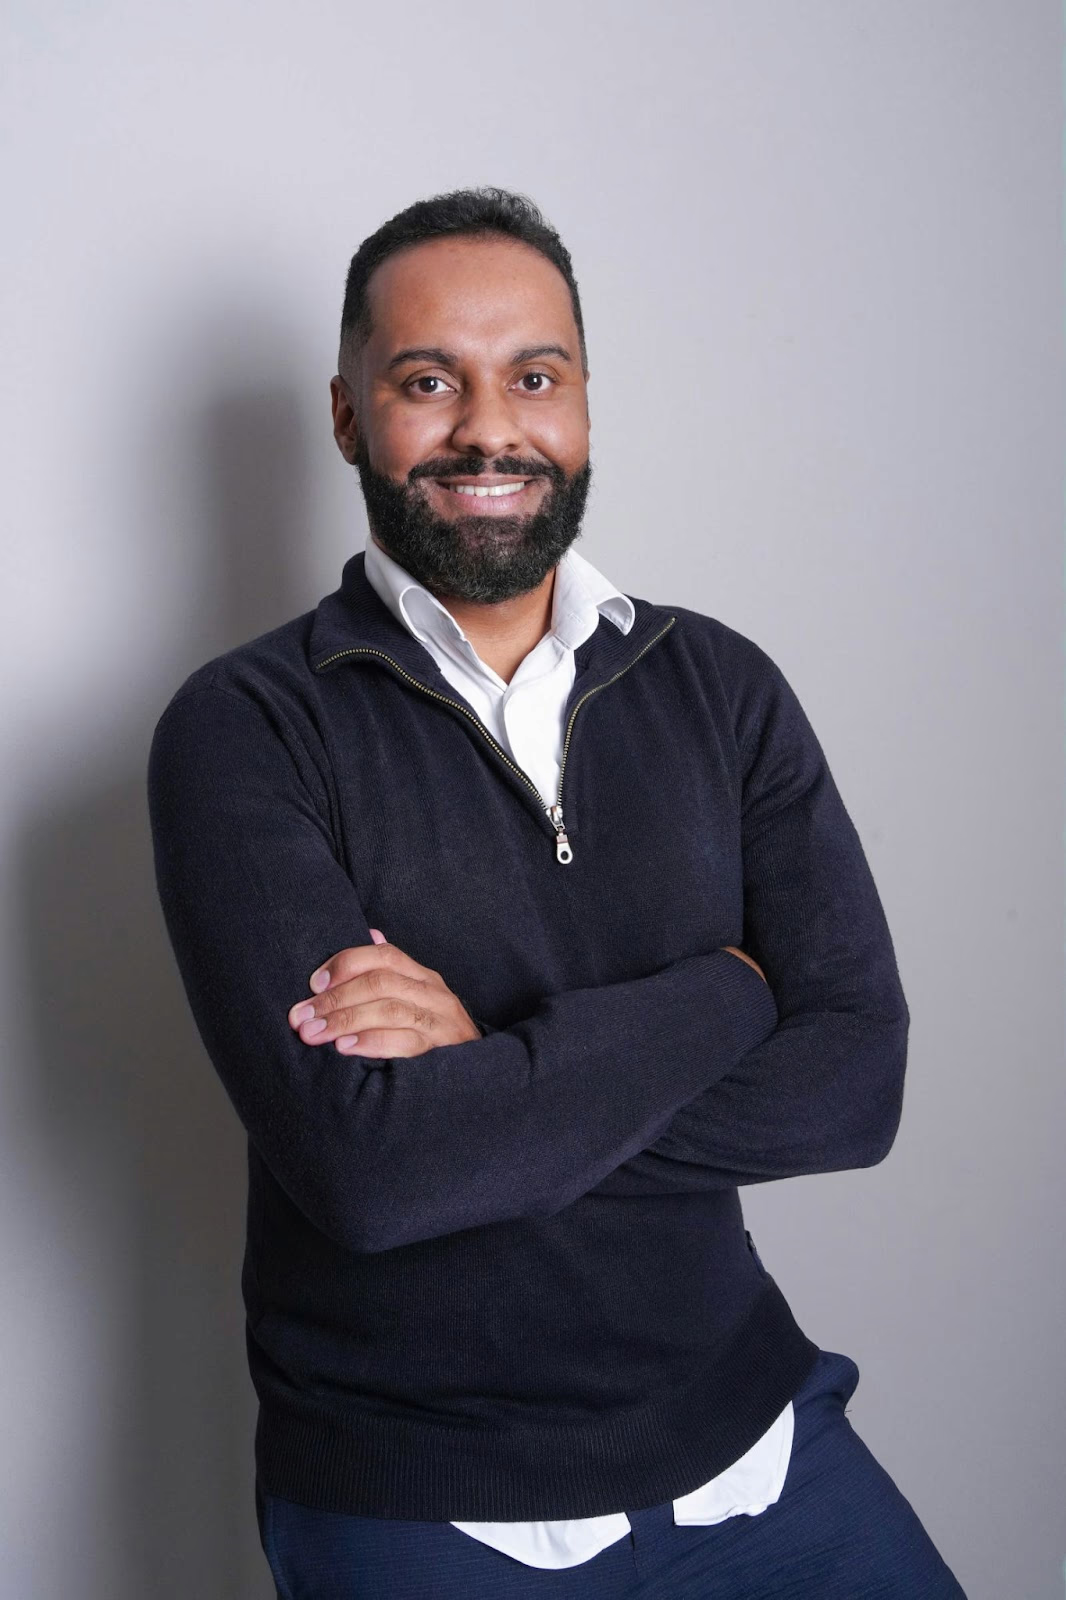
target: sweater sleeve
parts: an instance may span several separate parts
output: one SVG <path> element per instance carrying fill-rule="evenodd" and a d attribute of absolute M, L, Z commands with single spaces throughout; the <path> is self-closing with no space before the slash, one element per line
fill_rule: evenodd
<path fill-rule="evenodd" d="M 632 1194 L 720 1188 L 873 1165 L 886 1157 L 901 1117 L 909 1019 L 886 919 L 862 846 L 807 716 L 779 668 L 754 645 L 766 684 L 758 714 L 741 727 L 743 761 L 742 834 L 745 950 L 763 967 L 778 1008 L 779 1026 L 680 1110 L 657 1140 L 611 1175 L 600 1191 Z"/>
<path fill-rule="evenodd" d="M 309 973 L 336 950 L 372 941 L 356 889 L 337 856 L 324 793 L 305 752 L 251 696 L 210 685 L 180 691 L 156 725 L 148 765 L 148 797 L 158 895 L 183 983 L 204 1047 L 250 1139 L 288 1196 L 322 1232 L 353 1251 L 374 1252 L 483 1224 L 556 1213 L 657 1140 L 679 1108 L 744 1058 L 777 1024 L 772 992 L 748 965 L 724 950 L 691 955 L 641 979 L 549 996 L 528 1019 L 460 1044 L 437 1047 L 413 1058 L 364 1059 L 305 1044 L 287 1022 L 288 1007 L 308 992 Z"/>

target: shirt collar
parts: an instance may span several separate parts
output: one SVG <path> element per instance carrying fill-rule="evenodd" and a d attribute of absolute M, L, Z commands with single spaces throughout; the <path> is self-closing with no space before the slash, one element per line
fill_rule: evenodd
<path fill-rule="evenodd" d="M 587 560 L 571 548 L 564 554 L 556 568 L 551 631 L 563 648 L 574 650 L 595 632 L 601 613 L 614 623 L 622 634 L 628 634 L 636 617 L 633 603 Z M 385 605 L 413 636 L 425 644 L 430 637 L 441 643 L 466 639 L 465 633 L 443 603 L 377 544 L 371 536 L 367 538 L 365 552 L 365 576 Z"/>
<path fill-rule="evenodd" d="M 365 572 L 365 553 L 362 549 L 345 560 L 338 589 L 324 596 L 307 616 L 306 646 L 310 668 L 316 674 L 379 660 L 422 687 L 440 691 L 443 673 L 433 653 L 409 632 L 374 589 Z M 574 651 L 576 682 L 583 692 L 603 685 L 624 671 L 670 631 L 678 618 L 666 608 L 642 598 L 633 598 L 634 622 L 626 635 L 597 609 L 599 624 L 591 636 Z"/>

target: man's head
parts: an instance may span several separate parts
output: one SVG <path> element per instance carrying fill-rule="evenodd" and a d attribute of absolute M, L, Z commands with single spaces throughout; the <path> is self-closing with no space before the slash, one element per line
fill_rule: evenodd
<path fill-rule="evenodd" d="M 433 593 L 492 604 L 536 588 L 578 536 L 590 478 L 588 455 L 587 366 L 579 300 L 567 250 L 530 201 L 500 189 L 463 191 L 414 204 L 365 240 L 350 265 L 343 311 L 338 375 L 332 382 L 334 431 L 341 452 L 359 471 L 372 531 L 386 550 Z"/>

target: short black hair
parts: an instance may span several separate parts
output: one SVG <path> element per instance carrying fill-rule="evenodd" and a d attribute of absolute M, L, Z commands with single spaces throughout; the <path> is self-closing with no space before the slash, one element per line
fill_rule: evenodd
<path fill-rule="evenodd" d="M 529 245 L 549 260 L 562 275 L 568 287 L 579 337 L 582 368 L 587 370 L 585 337 L 577 285 L 569 252 L 534 202 L 529 197 L 494 186 L 457 190 L 417 201 L 392 217 L 361 243 L 348 269 L 341 321 L 339 369 L 343 372 L 348 357 L 369 339 L 371 326 L 367 289 L 372 272 L 388 257 L 406 247 L 442 236 L 499 234 Z"/>

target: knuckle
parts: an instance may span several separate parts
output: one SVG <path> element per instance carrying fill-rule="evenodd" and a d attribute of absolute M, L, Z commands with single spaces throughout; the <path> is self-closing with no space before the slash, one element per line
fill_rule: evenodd
<path fill-rule="evenodd" d="M 330 972 L 331 983 L 335 984 L 339 981 L 346 981 L 350 975 L 358 952 L 355 948 L 349 947 L 338 952 L 330 959 L 321 963 L 322 968 L 326 969 Z"/>
<path fill-rule="evenodd" d="M 393 1032 L 383 1027 L 376 1032 L 376 1042 L 382 1056 L 389 1058 L 406 1058 L 416 1052 L 411 1048 L 410 1037 L 409 1033 Z"/>

